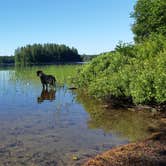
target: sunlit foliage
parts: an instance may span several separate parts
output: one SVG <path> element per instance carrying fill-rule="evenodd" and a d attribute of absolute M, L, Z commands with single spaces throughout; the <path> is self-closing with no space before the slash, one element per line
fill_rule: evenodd
<path fill-rule="evenodd" d="M 113 97 L 124 98 L 131 98 L 134 103 L 162 103 L 166 102 L 166 38 L 161 35 L 153 35 L 140 44 L 132 45 L 134 46 L 120 44 L 114 52 L 103 55 L 93 59 L 91 63 L 87 64 L 81 69 L 77 73 L 75 80 L 78 86 L 82 88 L 86 91 L 91 95 L 97 98 L 106 100 Z"/>

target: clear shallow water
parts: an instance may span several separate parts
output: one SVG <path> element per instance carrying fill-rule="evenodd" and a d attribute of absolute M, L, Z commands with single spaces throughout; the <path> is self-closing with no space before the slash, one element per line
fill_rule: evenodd
<path fill-rule="evenodd" d="M 130 111 L 122 110 L 104 110 L 102 106 L 95 101 L 79 92 L 70 90 L 65 86 L 57 86 L 56 91 L 50 89 L 47 91 L 42 91 L 41 85 L 39 80 L 36 76 L 36 70 L 40 67 L 34 67 L 30 68 L 20 68 L 22 69 L 6 68 L 0 69 L 0 165 L 33 165 L 37 166 L 56 165 L 79 165 L 89 157 L 97 154 L 112 147 L 132 141 L 144 138 L 148 135 L 147 129 L 148 125 L 154 123 L 147 113 L 134 113 Z M 73 69 L 69 70 L 70 66 L 66 71 L 65 67 L 59 66 L 58 67 L 52 66 L 50 67 L 42 67 L 42 69 L 48 73 L 58 75 L 58 79 L 67 78 L 73 71 Z M 77 156 L 78 160 L 73 160 L 73 156 Z"/>

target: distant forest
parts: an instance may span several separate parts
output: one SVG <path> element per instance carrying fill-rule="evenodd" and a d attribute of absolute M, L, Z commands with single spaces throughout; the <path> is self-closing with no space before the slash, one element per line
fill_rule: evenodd
<path fill-rule="evenodd" d="M 90 61 L 94 58 L 100 55 L 101 54 L 93 55 L 88 55 L 85 54 L 81 55 L 82 62 L 83 61 L 85 62 Z"/>
<path fill-rule="evenodd" d="M 15 63 L 14 56 L 0 56 L 0 64 L 14 64 Z"/>
<path fill-rule="evenodd" d="M 43 64 L 58 63 L 77 62 L 85 62 L 90 61 L 94 58 L 102 54 L 93 55 L 89 55 L 83 54 L 84 55 L 79 55 L 77 49 L 73 48 L 74 47 L 70 48 L 69 47 L 65 45 L 49 44 L 43 44 L 45 45 L 39 44 L 35 44 L 31 45 L 27 45 L 23 47 L 17 48 L 15 51 L 14 56 L 0 56 L 0 64 L 19 64 L 23 65 L 32 64 Z"/>
<path fill-rule="evenodd" d="M 15 64 L 22 64 L 24 65 L 29 64 L 33 64 L 52 63 L 56 63 L 61 62 L 59 63 L 71 62 L 75 62 L 82 61 L 81 57 L 78 53 L 77 49 L 73 48 L 75 47 L 69 48 L 69 47 L 65 45 L 51 44 L 34 44 L 32 45 L 28 45 L 24 47 L 17 48 L 14 55 L 15 57 Z"/>

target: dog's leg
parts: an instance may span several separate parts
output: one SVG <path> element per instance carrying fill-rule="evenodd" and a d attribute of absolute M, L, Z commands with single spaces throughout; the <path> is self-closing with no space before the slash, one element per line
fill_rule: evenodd
<path fill-rule="evenodd" d="M 45 86 L 46 84 L 46 88 L 48 91 L 48 84 L 46 82 Z"/>

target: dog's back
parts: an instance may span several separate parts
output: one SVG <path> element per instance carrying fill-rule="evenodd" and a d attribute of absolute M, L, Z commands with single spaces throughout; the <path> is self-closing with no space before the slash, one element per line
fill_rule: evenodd
<path fill-rule="evenodd" d="M 51 85 L 55 85 L 56 81 L 55 77 L 51 75 L 48 75 L 49 81 L 49 82 Z"/>

